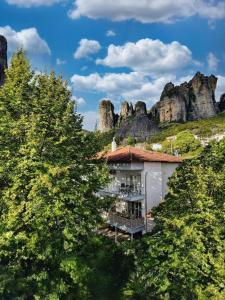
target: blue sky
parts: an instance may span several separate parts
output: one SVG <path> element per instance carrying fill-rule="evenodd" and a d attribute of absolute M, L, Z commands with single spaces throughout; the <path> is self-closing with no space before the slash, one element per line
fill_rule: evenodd
<path fill-rule="evenodd" d="M 112 0 L 0 0 L 0 33 L 7 37 L 9 45 L 9 57 L 19 47 L 25 48 L 35 70 L 45 71 L 54 70 L 68 80 L 78 104 L 78 111 L 84 115 L 84 126 L 88 129 L 92 129 L 97 119 L 97 113 L 99 102 L 102 98 L 108 98 L 112 100 L 117 111 L 122 100 L 134 101 L 145 100 L 149 108 L 158 100 L 165 84 L 170 81 L 178 84 L 189 79 L 199 70 L 207 74 L 214 74 L 218 76 L 217 99 L 225 90 L 225 51 L 224 47 L 225 37 L 225 1 L 203 0 L 121 0 L 117 2 Z"/>

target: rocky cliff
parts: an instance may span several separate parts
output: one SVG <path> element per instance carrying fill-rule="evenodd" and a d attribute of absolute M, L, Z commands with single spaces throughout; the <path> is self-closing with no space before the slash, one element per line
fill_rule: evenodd
<path fill-rule="evenodd" d="M 225 111 L 225 93 L 221 95 L 219 105 L 218 104 L 219 109 L 221 112 Z"/>
<path fill-rule="evenodd" d="M 113 129 L 114 128 L 116 124 L 117 118 L 114 112 L 114 107 L 110 100 L 102 100 L 99 107 L 99 127 L 100 131 L 105 132 L 106 132 Z"/>
<path fill-rule="evenodd" d="M 166 122 L 183 122 L 207 118 L 214 116 L 219 112 L 225 110 L 225 94 L 221 96 L 220 102 L 216 104 L 215 97 L 215 91 L 217 83 L 217 79 L 214 75 L 206 76 L 198 72 L 189 82 L 185 82 L 178 86 L 176 86 L 172 83 L 166 84 L 159 100 L 147 113 L 146 103 L 139 101 L 134 106 L 126 101 L 122 103 L 119 115 L 115 114 L 113 104 L 108 100 L 103 100 L 100 105 L 99 110 L 100 121 L 99 124 L 99 129 L 103 132 L 114 129 L 116 130 L 116 134 L 122 138 L 133 136 L 139 140 L 144 140 L 159 131 L 159 124 Z"/>
<path fill-rule="evenodd" d="M 188 82 L 183 83 L 179 86 L 175 86 L 171 83 L 168 83 L 165 87 L 162 93 L 160 100 L 156 105 L 156 109 L 158 110 L 159 118 L 160 122 L 185 122 L 191 120 L 196 120 L 211 117 L 217 115 L 217 105 L 215 99 L 215 91 L 217 82 L 217 78 L 213 75 L 209 76 L 205 76 L 199 72 L 197 72 L 193 79 Z"/>
<path fill-rule="evenodd" d="M 5 75 L 4 72 L 7 67 L 7 41 L 4 37 L 0 35 L 0 87 L 4 82 Z"/>

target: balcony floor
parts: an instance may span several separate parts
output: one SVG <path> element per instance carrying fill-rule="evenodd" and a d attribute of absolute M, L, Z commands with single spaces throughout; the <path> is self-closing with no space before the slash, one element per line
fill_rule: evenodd
<path fill-rule="evenodd" d="M 132 219 L 127 218 L 120 215 L 116 213 L 111 213 L 113 212 L 109 213 L 108 221 L 107 223 L 111 226 L 115 227 L 122 231 L 132 234 L 134 234 L 138 232 L 141 232 L 145 230 L 145 225 L 144 218 Z"/>

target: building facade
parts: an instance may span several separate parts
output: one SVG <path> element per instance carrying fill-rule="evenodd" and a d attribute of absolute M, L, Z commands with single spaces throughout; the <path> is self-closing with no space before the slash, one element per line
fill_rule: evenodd
<path fill-rule="evenodd" d="M 112 147 L 112 151 L 101 155 L 106 160 L 110 170 L 111 182 L 105 189 L 100 192 L 100 195 L 105 196 L 110 196 L 116 199 L 114 208 L 108 213 L 108 219 L 107 221 L 109 225 L 132 235 L 139 232 L 145 233 L 147 231 L 151 231 L 153 226 L 153 221 L 151 217 L 151 210 L 161 202 L 165 196 L 168 190 L 167 182 L 170 177 L 181 162 L 181 158 L 162 153 L 142 150 L 134 147 L 125 147 L 116 149 L 114 141 Z"/>

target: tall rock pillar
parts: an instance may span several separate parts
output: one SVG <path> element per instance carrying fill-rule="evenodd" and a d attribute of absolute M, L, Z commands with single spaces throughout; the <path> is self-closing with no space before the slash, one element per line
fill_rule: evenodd
<path fill-rule="evenodd" d="M 114 107 L 110 100 L 102 100 L 99 106 L 99 130 L 102 132 L 106 132 L 112 130 L 115 126 L 116 120 L 116 116 L 114 112 Z"/>
<path fill-rule="evenodd" d="M 5 37 L 1 35 L 0 36 L 0 86 L 4 83 L 5 75 L 5 70 L 7 67 L 7 41 Z"/>

